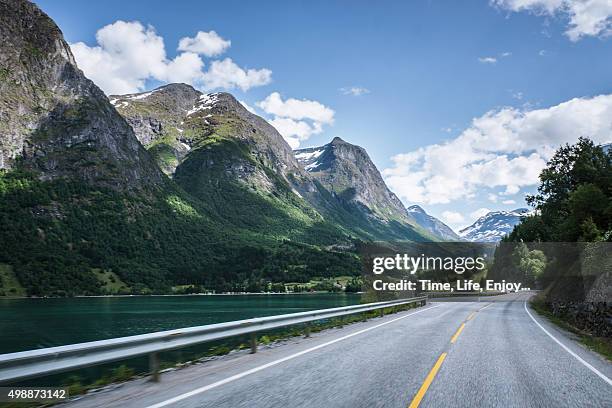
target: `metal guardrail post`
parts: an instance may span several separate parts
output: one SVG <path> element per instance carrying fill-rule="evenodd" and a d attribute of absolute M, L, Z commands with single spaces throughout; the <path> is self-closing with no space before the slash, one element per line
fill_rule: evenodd
<path fill-rule="evenodd" d="M 149 368 L 151 376 L 151 381 L 154 382 L 159 382 L 160 378 L 159 367 L 159 358 L 158 353 L 154 352 L 149 354 Z"/>
<path fill-rule="evenodd" d="M 380 311 L 380 317 L 383 317 L 384 315 L 384 308 L 381 308 Z"/>
<path fill-rule="evenodd" d="M 250 338 L 250 345 L 251 349 L 250 353 L 253 354 L 257 352 L 257 334 L 256 332 L 252 332 Z"/>
<path fill-rule="evenodd" d="M 308 338 L 309 338 L 311 334 L 311 330 L 310 325 L 307 325 L 305 329 L 305 337 Z"/>

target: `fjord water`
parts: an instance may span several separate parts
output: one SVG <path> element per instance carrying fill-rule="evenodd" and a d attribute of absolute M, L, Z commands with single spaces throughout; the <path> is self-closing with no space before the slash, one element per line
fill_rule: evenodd
<path fill-rule="evenodd" d="M 0 299 L 0 354 L 5 353 L 126 336 L 158 331 L 258 317 L 358 304 L 361 296 L 352 294 L 262 294 L 256 295 L 152 296 L 59 298 L 13 299 Z"/>

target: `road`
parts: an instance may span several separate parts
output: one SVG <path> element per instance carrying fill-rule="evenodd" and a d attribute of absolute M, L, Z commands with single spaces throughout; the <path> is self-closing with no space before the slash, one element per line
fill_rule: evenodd
<path fill-rule="evenodd" d="M 92 407 L 136 407 L 151 408 L 174 407 L 229 407 L 464 407 L 612 407 L 612 364 L 570 339 L 569 335 L 552 325 L 528 308 L 526 301 L 531 294 L 517 293 L 470 302 L 431 302 L 428 306 L 316 334 L 306 339 L 295 339 L 277 347 L 264 348 L 256 354 L 234 353 L 221 359 L 162 374 L 161 383 L 152 383 L 142 379 L 131 381 L 115 388 L 84 397 L 68 404 L 69 408 Z"/>

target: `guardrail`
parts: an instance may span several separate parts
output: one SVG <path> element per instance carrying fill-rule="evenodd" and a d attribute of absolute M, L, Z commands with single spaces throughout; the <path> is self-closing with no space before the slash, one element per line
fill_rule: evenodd
<path fill-rule="evenodd" d="M 6 354 L 0 355 L 0 383 L 9 382 L 48 375 L 114 361 L 145 355 L 149 354 L 149 367 L 153 382 L 159 380 L 159 360 L 157 353 L 230 337 L 250 334 L 251 342 L 251 354 L 257 351 L 257 332 L 374 310 L 379 310 L 383 315 L 383 309 L 414 303 L 427 304 L 427 296 L 413 298 L 348 306 L 257 318 L 193 327 L 151 333 L 110 339 Z M 305 335 L 309 335 L 308 328 Z"/>

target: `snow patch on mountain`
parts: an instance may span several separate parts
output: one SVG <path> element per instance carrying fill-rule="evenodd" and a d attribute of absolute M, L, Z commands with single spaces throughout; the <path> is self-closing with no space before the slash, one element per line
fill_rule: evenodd
<path fill-rule="evenodd" d="M 317 150 L 310 152 L 304 152 L 298 153 L 294 156 L 299 160 L 297 161 L 306 161 L 315 159 L 319 157 L 324 151 L 324 149 L 320 149 L 322 150 Z"/>
<path fill-rule="evenodd" d="M 473 224 L 459 231 L 459 236 L 466 240 L 473 242 L 498 242 L 506 235 L 510 233 L 516 225 L 520 222 L 522 218 L 531 215 L 532 211 L 526 208 L 521 208 L 510 211 L 496 211 L 490 212 L 476 220 Z"/>
<path fill-rule="evenodd" d="M 156 91 L 150 91 L 152 92 L 148 92 L 137 94 L 129 95 L 125 96 L 126 99 L 137 100 L 146 98 L 154 93 Z"/>
<path fill-rule="evenodd" d="M 299 163 L 303 165 L 304 169 L 309 172 L 317 171 L 317 169 L 321 164 L 319 160 L 320 156 L 326 151 L 327 145 L 321 147 L 309 148 L 297 150 L 295 152 L 295 157 Z"/>
<path fill-rule="evenodd" d="M 212 93 L 210 94 L 203 94 L 199 97 L 199 101 L 189 110 L 187 112 L 186 116 L 190 116 L 200 111 L 212 109 L 215 104 L 219 101 L 219 93 Z M 213 115 L 208 115 L 205 117 L 209 117 Z"/>

